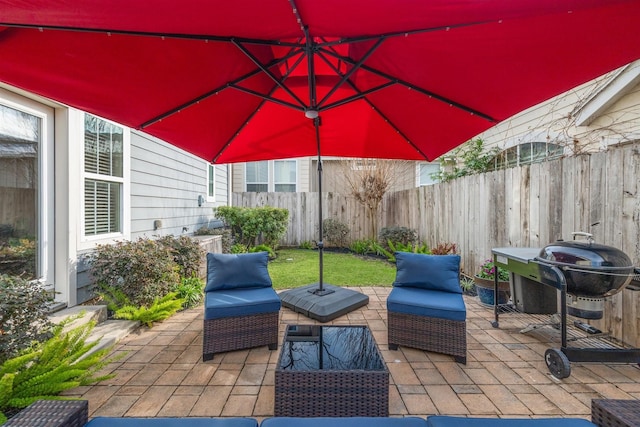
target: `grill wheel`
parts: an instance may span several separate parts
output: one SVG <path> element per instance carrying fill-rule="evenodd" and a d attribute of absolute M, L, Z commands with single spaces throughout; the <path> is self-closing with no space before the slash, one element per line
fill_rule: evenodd
<path fill-rule="evenodd" d="M 559 349 L 552 348 L 546 350 L 545 355 L 545 361 L 547 366 L 549 370 L 553 376 L 559 379 L 563 379 L 569 377 L 571 372 L 570 362 L 565 354 Z"/>

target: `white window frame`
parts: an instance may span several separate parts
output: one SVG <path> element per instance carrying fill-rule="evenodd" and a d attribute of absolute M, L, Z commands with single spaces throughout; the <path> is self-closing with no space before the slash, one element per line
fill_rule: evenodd
<path fill-rule="evenodd" d="M 80 247 L 83 249 L 91 248 L 97 244 L 111 243 L 116 241 L 130 238 L 130 156 L 131 134 L 130 129 L 118 123 L 99 117 L 99 119 L 123 129 L 123 177 L 109 176 L 87 172 L 84 170 L 85 161 L 84 138 L 84 115 L 89 113 L 81 112 L 83 118 L 79 121 L 79 128 L 78 130 L 82 144 L 82 148 L 80 158 L 81 169 L 80 190 L 80 222 L 79 222 L 81 241 Z M 121 198 L 120 202 L 121 230 L 117 232 L 94 235 L 87 235 L 85 228 L 85 179 L 92 179 L 110 182 L 116 182 L 122 184 Z"/>
<path fill-rule="evenodd" d="M 206 193 L 207 191 L 206 197 L 207 202 L 215 202 L 216 194 L 216 176 L 217 170 L 216 165 L 211 163 L 207 163 L 206 172 L 206 178 L 207 186 Z"/>
<path fill-rule="evenodd" d="M 38 183 L 36 220 L 38 229 L 37 250 L 37 264 L 36 269 L 39 281 L 46 284 L 48 288 L 53 288 L 55 256 L 54 243 L 55 234 L 54 209 L 55 188 L 54 163 L 54 109 L 48 106 L 5 90 L 0 87 L 0 103 L 10 108 L 24 112 L 37 117 L 41 119 L 41 132 L 42 136 L 38 148 Z"/>
<path fill-rule="evenodd" d="M 292 192 L 298 192 L 298 174 L 299 176 L 298 168 L 298 164 L 297 160 L 293 159 L 277 160 L 273 161 L 273 189 L 270 191 L 277 192 L 276 185 L 294 185 L 296 189 Z M 276 182 L 275 175 L 275 171 L 277 163 L 294 163 L 294 169 L 296 173 L 295 179 L 293 182 L 287 181 L 280 182 Z"/>
<path fill-rule="evenodd" d="M 267 188 L 267 192 L 271 191 L 270 183 L 272 182 L 271 175 L 272 165 L 269 163 L 272 161 L 260 161 L 256 162 L 249 162 L 252 163 L 260 163 L 267 162 L 267 182 L 266 180 Z M 256 192 L 248 190 L 248 185 L 253 184 L 265 184 L 265 182 L 257 181 L 248 181 L 247 176 L 247 162 L 244 165 L 244 182 L 245 180 L 244 190 L 247 192 Z"/>
<path fill-rule="evenodd" d="M 422 175 L 421 170 L 423 166 L 437 166 L 439 171 L 441 167 L 440 163 L 436 163 L 420 162 L 416 164 L 416 186 L 420 187 L 421 186 L 432 185 L 436 183 L 437 183 L 437 181 L 431 180 L 430 182 L 424 183 L 421 181 Z"/>

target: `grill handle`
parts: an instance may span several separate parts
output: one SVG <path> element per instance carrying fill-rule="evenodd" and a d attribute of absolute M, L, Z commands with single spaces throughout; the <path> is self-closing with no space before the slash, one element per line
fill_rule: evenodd
<path fill-rule="evenodd" d="M 586 232 L 572 232 L 573 240 L 576 240 L 576 236 L 578 236 L 585 237 L 589 243 L 594 243 L 595 241 L 593 237 L 593 234 Z"/>

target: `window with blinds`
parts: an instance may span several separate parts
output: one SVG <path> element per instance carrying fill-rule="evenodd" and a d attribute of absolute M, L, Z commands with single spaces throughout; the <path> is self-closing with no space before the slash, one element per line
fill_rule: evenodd
<path fill-rule="evenodd" d="M 297 160 L 277 160 L 275 161 L 268 161 L 250 162 L 245 164 L 245 184 L 247 192 L 266 192 L 270 191 L 281 192 L 297 192 Z"/>
<path fill-rule="evenodd" d="M 254 162 L 246 163 L 245 168 L 245 172 L 246 192 L 268 192 L 268 173 L 269 169 L 268 161 L 261 161 L 259 162 Z"/>
<path fill-rule="evenodd" d="M 215 167 L 213 164 L 209 164 L 208 167 L 208 175 L 207 180 L 208 190 L 207 195 L 209 199 L 214 199 L 215 197 Z"/>
<path fill-rule="evenodd" d="M 274 192 L 296 192 L 297 168 L 297 162 L 294 160 L 282 160 L 278 161 L 274 161 Z"/>
<path fill-rule="evenodd" d="M 92 236 L 122 232 L 122 204 L 123 188 L 124 128 L 85 113 L 84 146 L 84 220 L 85 236 Z"/>

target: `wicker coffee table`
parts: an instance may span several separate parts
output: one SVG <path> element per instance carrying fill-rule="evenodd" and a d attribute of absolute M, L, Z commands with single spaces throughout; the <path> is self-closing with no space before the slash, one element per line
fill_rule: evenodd
<path fill-rule="evenodd" d="M 366 326 L 288 325 L 275 372 L 275 401 L 274 416 L 309 417 L 388 416 L 389 388 L 389 373 L 370 331 Z"/>
<path fill-rule="evenodd" d="M 625 427 L 640 426 L 640 400 L 599 399 L 592 399 L 592 422 L 601 427 Z"/>

